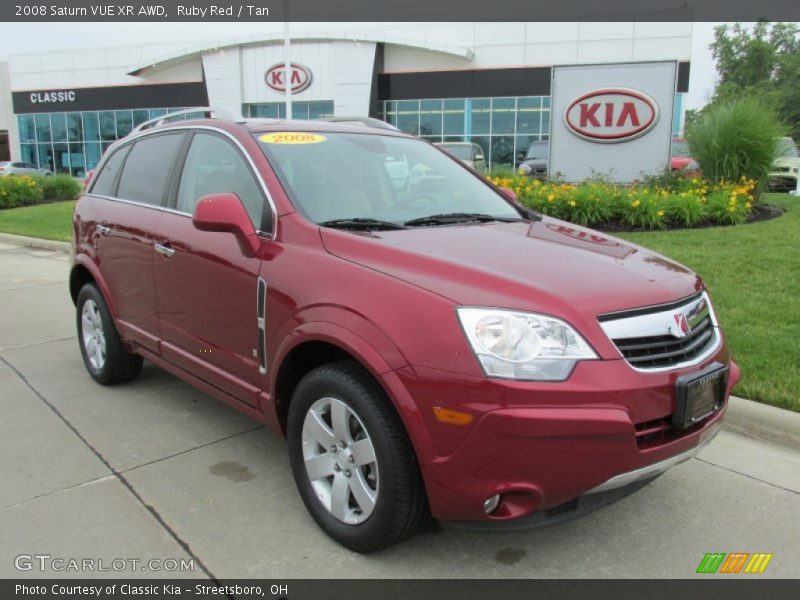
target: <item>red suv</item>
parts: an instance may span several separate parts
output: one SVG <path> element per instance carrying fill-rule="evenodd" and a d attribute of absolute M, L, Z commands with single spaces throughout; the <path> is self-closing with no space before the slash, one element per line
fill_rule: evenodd
<path fill-rule="evenodd" d="M 70 279 L 82 357 L 92 378 L 104 385 L 135 379 L 145 358 L 285 436 L 300 497 L 322 530 L 348 548 L 364 552 L 388 546 L 411 534 L 427 515 L 460 526 L 520 527 L 548 523 L 585 513 L 639 487 L 694 453 L 717 432 L 730 389 L 740 379 L 701 279 L 685 267 L 641 247 L 524 209 L 508 190 L 500 190 L 430 143 L 395 131 L 339 123 L 205 118 L 148 123 L 109 149 L 73 214 L 74 254 Z"/>

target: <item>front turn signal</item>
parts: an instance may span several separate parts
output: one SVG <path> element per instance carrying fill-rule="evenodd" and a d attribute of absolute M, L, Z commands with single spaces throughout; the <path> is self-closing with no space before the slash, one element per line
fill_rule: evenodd
<path fill-rule="evenodd" d="M 437 406 L 433 408 L 434 415 L 438 421 L 449 424 L 458 425 L 469 425 L 474 419 L 474 415 L 467 413 Z"/>

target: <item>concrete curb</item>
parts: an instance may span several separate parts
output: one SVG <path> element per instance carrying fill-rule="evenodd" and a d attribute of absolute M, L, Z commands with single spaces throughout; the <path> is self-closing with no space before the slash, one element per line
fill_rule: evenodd
<path fill-rule="evenodd" d="M 787 410 L 736 397 L 731 395 L 723 424 L 727 430 L 765 442 L 779 445 L 800 451 L 800 414 Z"/>
<path fill-rule="evenodd" d="M 0 243 L 5 243 L 37 249 L 62 252 L 66 253 L 70 253 L 70 244 L 67 242 L 56 241 L 5 233 L 0 233 Z"/>

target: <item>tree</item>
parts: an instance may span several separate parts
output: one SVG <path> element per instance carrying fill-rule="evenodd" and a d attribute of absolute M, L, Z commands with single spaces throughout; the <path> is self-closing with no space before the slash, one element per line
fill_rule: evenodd
<path fill-rule="evenodd" d="M 715 28 L 715 38 L 710 47 L 716 62 L 719 78 L 712 104 L 752 95 L 775 109 L 793 137 L 800 138 L 800 106 L 797 101 L 800 96 L 800 33 L 794 23 L 773 23 L 762 21 L 750 28 L 737 23 L 732 26 L 722 25 Z"/>

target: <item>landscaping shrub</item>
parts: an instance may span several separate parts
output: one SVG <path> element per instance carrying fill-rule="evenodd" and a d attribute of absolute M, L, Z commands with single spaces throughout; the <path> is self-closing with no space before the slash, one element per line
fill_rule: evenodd
<path fill-rule="evenodd" d="M 722 182 L 712 183 L 700 178 L 670 178 L 629 185 L 617 184 L 595 177 L 576 185 L 552 181 L 542 181 L 504 171 L 498 174 L 494 170 L 488 178 L 494 184 L 514 191 L 522 204 L 538 212 L 585 226 L 606 227 L 622 226 L 634 229 L 659 229 L 669 227 L 694 227 L 706 224 L 726 225 L 744 223 L 750 215 L 755 198 L 756 181 L 741 178 L 737 183 Z"/>
<path fill-rule="evenodd" d="M 62 174 L 57 175 L 37 178 L 39 184 L 43 190 L 44 198 L 54 200 L 62 201 L 75 200 L 79 197 L 82 190 L 82 186 L 80 182 L 69 175 Z"/>
<path fill-rule="evenodd" d="M 38 183 L 35 178 L 28 176 L 19 176 L 13 175 L 0 177 L 0 209 L 12 208 L 34 204 L 42 200 L 44 196 L 42 188 Z"/>
<path fill-rule="evenodd" d="M 44 200 L 69 201 L 77 199 L 82 191 L 81 183 L 68 175 L 62 174 L 48 177 L 23 175 L 13 175 L 0 177 L 0 209 L 14 208 L 36 204 Z"/>
<path fill-rule="evenodd" d="M 724 102 L 708 107 L 686 133 L 692 156 L 699 164 L 704 177 L 714 182 L 740 181 L 742 177 L 760 182 L 765 181 L 775 156 L 777 138 L 782 134 L 782 128 L 774 111 L 755 98 L 747 97 L 736 100 Z"/>

